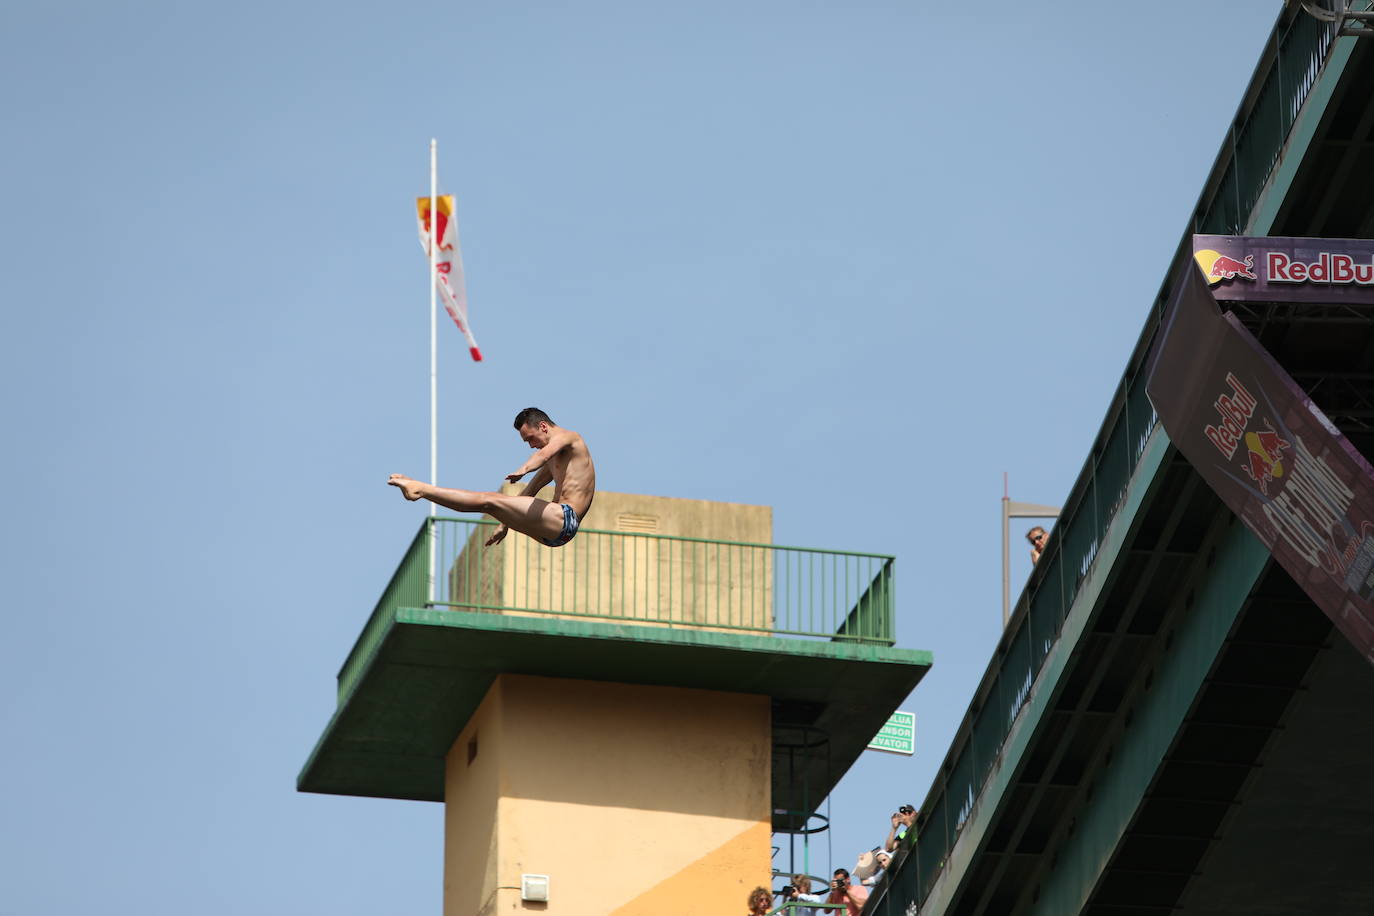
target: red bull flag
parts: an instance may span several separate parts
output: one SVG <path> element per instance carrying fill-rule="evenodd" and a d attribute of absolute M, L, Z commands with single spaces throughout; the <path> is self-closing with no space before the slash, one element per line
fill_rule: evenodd
<path fill-rule="evenodd" d="M 480 350 L 468 323 L 466 294 L 463 268 L 459 246 L 454 200 L 451 195 L 437 196 L 437 222 L 433 231 L 437 246 L 436 261 L 436 285 L 447 312 L 467 340 L 473 361 L 482 361 Z M 428 258 L 431 234 L 430 223 L 431 197 L 416 198 L 420 240 L 423 249 Z"/>

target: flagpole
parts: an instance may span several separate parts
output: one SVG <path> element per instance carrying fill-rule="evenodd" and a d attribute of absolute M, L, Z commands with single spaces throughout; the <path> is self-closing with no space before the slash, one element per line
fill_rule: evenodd
<path fill-rule="evenodd" d="M 430 329 L 430 456 L 431 484 L 437 486 L 437 239 L 437 140 L 432 137 L 430 145 L 430 164 L 429 257 Z M 436 538 L 436 503 L 429 502 L 429 564 L 427 584 L 427 601 L 432 604 L 435 600 Z"/>

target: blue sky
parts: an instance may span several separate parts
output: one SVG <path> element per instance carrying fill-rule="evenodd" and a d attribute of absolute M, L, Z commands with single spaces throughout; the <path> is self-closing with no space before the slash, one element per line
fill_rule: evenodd
<path fill-rule="evenodd" d="M 11 4 L 0 15 L 2 316 L 5 627 L 0 649 L 0 857 L 7 865 L 0 914 L 440 912 L 442 823 L 439 805 L 296 794 L 293 780 L 333 708 L 333 677 L 423 514 L 383 485 L 389 472 L 428 473 L 428 291 L 411 207 L 427 186 L 428 139 L 439 138 L 442 190 L 457 194 L 474 327 L 488 361 L 473 366 L 455 329 L 441 327 L 441 483 L 490 488 L 525 457 L 509 417 L 531 403 L 588 437 L 603 489 L 773 505 L 778 543 L 897 554 L 900 646 L 934 651 L 937 665 L 904 707 L 917 713 L 917 757 L 868 754 L 838 788 L 831 809 L 836 866 L 882 840 L 896 803 L 922 800 L 1000 630 L 999 501 L 1004 470 L 1019 501 L 1060 503 L 1078 471 L 1280 5 L 1236 0 L 1054 6 L 995 1 L 981 4 L 317 4 Z M 1023 581 L 1029 561 L 1017 548 L 1014 581 Z"/>

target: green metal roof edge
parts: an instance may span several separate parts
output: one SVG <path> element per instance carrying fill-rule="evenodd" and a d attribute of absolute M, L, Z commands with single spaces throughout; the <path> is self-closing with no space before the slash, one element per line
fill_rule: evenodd
<path fill-rule="evenodd" d="M 510 633 L 577 637 L 664 645 L 708 646 L 792 657 L 880 663 L 931 668 L 934 654 L 929 650 L 903 649 L 880 645 L 843 641 L 810 640 L 710 631 L 686 627 L 647 626 L 609 623 L 555 617 L 515 616 L 460 611 L 442 608 L 398 607 L 380 623 L 378 637 L 347 693 L 337 697 L 335 708 L 297 776 L 296 784 L 299 791 L 349 703 L 375 661 L 388 633 L 399 624 L 415 624 Z"/>
<path fill-rule="evenodd" d="M 706 646 L 796 656 L 931 667 L 934 654 L 927 650 L 903 649 L 859 642 L 810 640 L 711 631 L 690 627 L 647 626 L 574 620 L 564 617 L 522 617 L 457 611 L 449 609 L 400 607 L 396 609 L 393 623 L 433 625 L 504 632 L 617 640 L 669 645 Z"/>
<path fill-rule="evenodd" d="M 320 733 L 314 746 L 297 775 L 296 782 L 296 788 L 298 792 L 306 791 L 303 787 L 308 774 L 314 766 L 327 740 L 333 735 L 335 727 L 340 716 L 346 710 L 348 697 L 340 697 L 326 725 Z M 349 694 L 350 698 L 353 692 L 351 689 Z"/>

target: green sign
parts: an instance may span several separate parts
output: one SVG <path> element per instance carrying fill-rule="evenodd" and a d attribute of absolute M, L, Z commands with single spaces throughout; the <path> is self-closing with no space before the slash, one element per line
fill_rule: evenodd
<path fill-rule="evenodd" d="M 908 755 L 914 755 L 914 713 L 897 711 L 887 721 L 867 746 L 870 749 Z"/>

